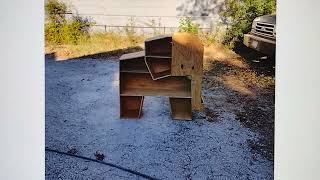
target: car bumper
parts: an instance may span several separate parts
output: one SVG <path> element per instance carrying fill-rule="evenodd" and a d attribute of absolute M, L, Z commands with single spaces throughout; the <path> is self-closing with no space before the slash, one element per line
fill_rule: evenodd
<path fill-rule="evenodd" d="M 247 47 L 251 48 L 268 55 L 274 55 L 275 53 L 276 45 L 276 41 L 265 38 L 260 37 L 252 34 L 245 34 L 244 37 L 244 43 Z"/>

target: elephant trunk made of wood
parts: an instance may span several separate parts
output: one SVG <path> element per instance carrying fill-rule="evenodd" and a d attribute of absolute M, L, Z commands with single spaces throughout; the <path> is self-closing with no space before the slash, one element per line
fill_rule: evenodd
<path fill-rule="evenodd" d="M 201 99 L 201 87 L 203 72 L 203 56 L 204 48 L 202 43 L 198 37 L 192 34 L 188 33 L 174 33 L 172 37 L 172 50 L 171 73 L 172 76 L 191 76 L 191 83 L 192 105 L 192 109 L 200 110 L 202 106 Z"/>

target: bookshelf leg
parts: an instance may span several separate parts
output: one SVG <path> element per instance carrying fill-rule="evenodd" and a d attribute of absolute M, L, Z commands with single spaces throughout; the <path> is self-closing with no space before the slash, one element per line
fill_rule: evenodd
<path fill-rule="evenodd" d="M 191 98 L 173 98 L 171 97 L 169 98 L 171 110 L 172 116 L 173 119 L 190 120 L 192 120 L 192 113 L 191 102 Z"/>
<path fill-rule="evenodd" d="M 120 117 L 123 118 L 140 118 L 142 110 L 142 109 L 143 104 L 144 96 L 120 96 Z"/>

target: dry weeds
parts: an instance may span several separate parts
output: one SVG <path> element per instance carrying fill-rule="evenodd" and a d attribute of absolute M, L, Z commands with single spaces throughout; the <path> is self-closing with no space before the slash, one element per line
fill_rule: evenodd
<path fill-rule="evenodd" d="M 145 37 L 138 35 L 131 37 L 124 35 L 120 35 L 114 32 L 110 32 L 106 33 L 98 33 L 94 34 L 88 39 L 83 41 L 76 45 L 45 45 L 45 53 L 48 54 L 55 53 L 56 58 L 60 60 L 70 59 L 75 58 L 92 55 L 104 53 L 111 51 L 119 50 L 123 49 L 127 49 L 131 47 L 135 47 L 143 43 Z"/>

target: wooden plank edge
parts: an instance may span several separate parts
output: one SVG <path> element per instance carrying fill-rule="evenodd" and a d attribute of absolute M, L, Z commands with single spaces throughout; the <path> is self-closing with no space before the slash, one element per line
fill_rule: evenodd
<path fill-rule="evenodd" d="M 129 53 L 125 54 L 120 57 L 119 60 L 127 60 L 132 59 L 141 58 L 145 56 L 145 51 L 137 51 L 139 52 Z"/>

